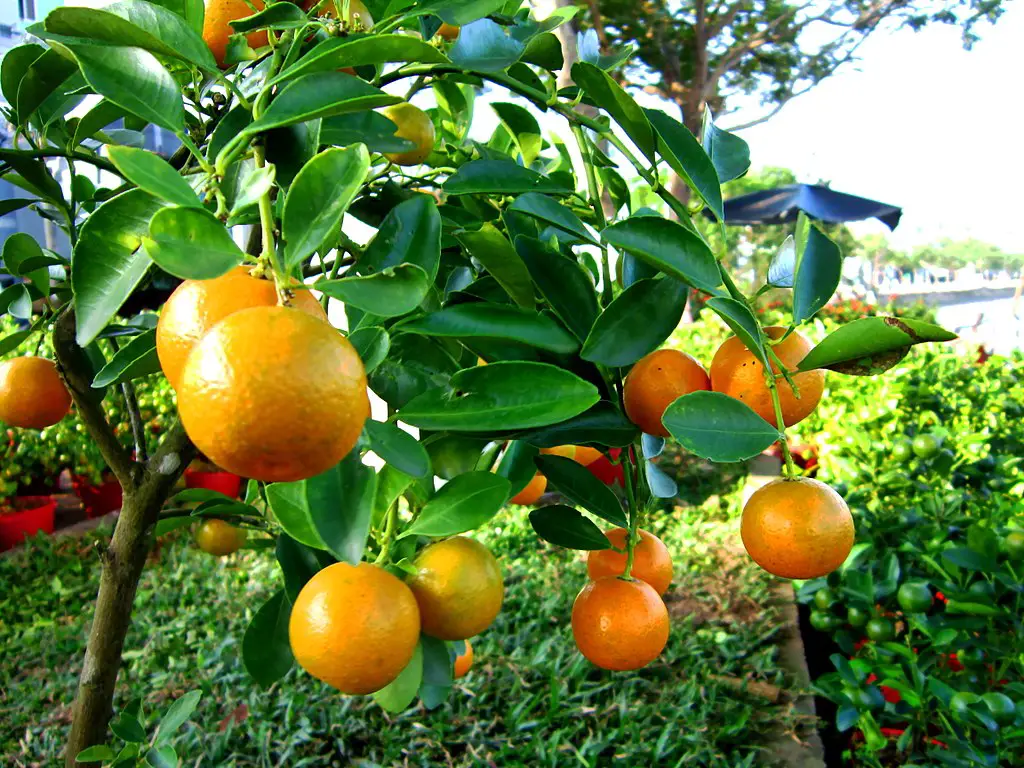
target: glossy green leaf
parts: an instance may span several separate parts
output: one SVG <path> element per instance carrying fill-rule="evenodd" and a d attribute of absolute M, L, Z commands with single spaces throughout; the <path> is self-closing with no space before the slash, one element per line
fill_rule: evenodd
<path fill-rule="evenodd" d="M 152 747 L 146 753 L 145 757 L 147 765 L 151 768 L 178 768 L 179 764 L 178 756 L 176 751 L 172 746 L 164 744 L 164 745 Z"/>
<path fill-rule="evenodd" d="M 369 169 L 369 155 L 364 145 L 356 145 L 349 148 L 330 148 L 312 158 L 296 176 L 288 192 L 283 214 L 282 231 L 285 242 L 285 261 L 288 268 L 300 263 L 318 249 L 329 235 L 338 231 L 344 213 L 359 191 Z"/>
<path fill-rule="evenodd" d="M 513 195 L 532 192 L 560 195 L 572 194 L 572 190 L 533 171 L 508 160 L 475 160 L 461 166 L 458 171 L 446 180 L 443 186 L 448 195 L 484 194 Z"/>
<path fill-rule="evenodd" d="M 124 177 L 145 191 L 169 203 L 182 206 L 201 207 L 201 203 L 192 187 L 177 171 L 158 155 L 145 150 L 122 146 L 110 146 L 107 155 Z"/>
<path fill-rule="evenodd" d="M 672 499 L 678 495 L 678 488 L 676 483 L 673 478 L 660 469 L 656 464 L 649 460 L 644 461 L 645 476 L 649 487 L 653 496 L 657 498 L 666 499 Z"/>
<path fill-rule="evenodd" d="M 258 204 L 260 198 L 272 190 L 276 179 L 276 167 L 268 162 L 264 167 L 252 166 L 239 179 L 239 194 L 233 199 L 230 215 L 236 215 Z M 291 128 L 300 128 L 302 124 Z"/>
<path fill-rule="evenodd" d="M 477 231 L 461 231 L 455 236 L 473 258 L 477 259 L 498 282 L 519 306 L 529 309 L 534 307 L 535 301 L 530 274 L 516 250 L 502 232 L 488 221 Z"/>
<path fill-rule="evenodd" d="M 445 382 L 461 366 L 440 345 L 425 337 L 399 334 L 391 338 L 391 350 L 388 356 L 370 376 L 370 385 L 373 391 L 388 403 L 392 408 L 401 409 L 412 399 Z"/>
<path fill-rule="evenodd" d="M 254 615 L 244 634 L 242 642 L 242 659 L 248 673 L 262 688 L 267 688 L 285 676 L 295 663 L 289 642 L 288 627 L 291 610 L 291 603 L 283 588 L 274 593 Z"/>
<path fill-rule="evenodd" d="M 776 252 L 769 266 L 767 284 L 777 287 L 792 288 L 796 265 L 796 250 L 795 241 L 793 235 L 788 235 Z"/>
<path fill-rule="evenodd" d="M 424 507 L 413 523 L 400 534 L 400 538 L 413 535 L 436 537 L 450 536 L 468 531 L 479 527 L 491 519 L 501 508 L 509 496 L 510 482 L 505 478 L 490 472 L 474 471 L 456 476 L 442 487 Z"/>
<path fill-rule="evenodd" d="M 276 558 L 280 566 L 285 584 L 285 593 L 289 601 L 294 602 L 305 583 L 322 569 L 335 562 L 334 558 L 323 550 L 308 547 L 285 533 L 279 533 L 275 548 Z"/>
<path fill-rule="evenodd" d="M 638 281 L 621 293 L 597 318 L 580 354 L 583 359 L 610 367 L 623 367 L 631 365 L 659 347 L 678 327 L 686 302 L 689 290 L 688 285 L 670 277 Z"/>
<path fill-rule="evenodd" d="M 426 450 L 420 442 L 414 437 L 394 424 L 375 421 L 369 418 L 363 426 L 370 442 L 370 449 L 386 462 L 408 475 L 415 477 L 425 477 L 431 474 L 431 462 Z"/>
<path fill-rule="evenodd" d="M 597 387 L 569 372 L 548 364 L 532 362 L 497 362 L 484 366 L 463 370 L 454 374 L 446 386 L 435 387 L 414 398 L 400 410 L 399 417 L 403 422 L 426 429 L 453 430 L 471 432 L 533 428 L 558 423 L 581 413 L 599 400 Z"/>
<path fill-rule="evenodd" d="M 159 724 L 155 740 L 156 745 L 164 743 L 170 739 L 193 714 L 202 696 L 202 691 L 194 690 L 186 693 L 174 701 L 167 710 Z"/>
<path fill-rule="evenodd" d="M 621 503 L 612 490 L 591 473 L 588 469 L 572 459 L 555 455 L 539 455 L 536 460 L 536 465 L 548 480 L 549 484 L 555 487 L 575 505 L 581 506 L 591 513 L 616 525 L 624 527 L 629 524 Z"/>
<path fill-rule="evenodd" d="M 212 162 L 230 141 L 247 127 L 252 121 L 252 116 L 250 111 L 240 105 L 232 108 L 222 117 L 213 131 L 206 149 L 207 158 Z"/>
<path fill-rule="evenodd" d="M 357 329 L 351 332 L 348 338 L 360 356 L 367 374 L 371 373 L 387 356 L 390 346 L 390 336 L 384 328 L 378 327 L 366 327 Z"/>
<path fill-rule="evenodd" d="M 663 425 L 679 443 L 692 453 L 715 462 L 734 462 L 749 459 L 759 454 L 782 437 L 779 431 L 739 400 L 717 392 L 699 391 L 682 396 L 669 405 L 662 418 Z"/>
<path fill-rule="evenodd" d="M 593 102 L 606 111 L 647 158 L 653 161 L 655 157 L 655 134 L 644 111 L 626 91 L 606 72 L 590 63 L 581 61 L 573 65 L 571 74 L 574 82 L 580 87 Z"/>
<path fill-rule="evenodd" d="M 702 145 L 705 152 L 712 160 L 721 183 L 725 183 L 745 175 L 750 166 L 750 156 L 748 144 L 738 136 L 715 126 L 710 109 L 705 109 L 702 136 Z"/>
<path fill-rule="evenodd" d="M 22 320 L 30 320 L 32 313 L 32 299 L 25 283 L 15 283 L 0 291 L 0 315 L 9 314 L 13 317 Z"/>
<path fill-rule="evenodd" d="M 550 32 L 544 32 L 529 39 L 525 50 L 520 58 L 521 62 L 532 64 L 552 72 L 559 72 L 564 67 L 564 59 L 561 41 L 558 36 Z M 543 90 L 543 82 L 532 84 L 537 90 Z M 575 11 L 577 7 L 570 7 Z M 527 72 L 533 72 L 527 68 Z"/>
<path fill-rule="evenodd" d="M 715 215 L 719 222 L 724 221 L 724 206 L 719 178 L 714 164 L 695 137 L 682 123 L 659 110 L 645 109 L 644 111 L 655 131 L 659 152 L 672 169 L 683 178 L 690 187 Z"/>
<path fill-rule="evenodd" d="M 514 440 L 509 442 L 494 472 L 508 479 L 510 483 L 510 497 L 521 492 L 535 475 L 537 470 L 534 460 L 539 454 L 538 448 L 524 441 Z"/>
<path fill-rule="evenodd" d="M 377 474 L 376 489 L 371 519 L 371 527 L 379 529 L 383 523 L 385 515 L 391 507 L 415 482 L 414 478 L 396 469 L 393 465 L 385 464 Z"/>
<path fill-rule="evenodd" d="M 801 371 L 823 368 L 851 375 L 873 375 L 883 372 L 897 364 L 907 353 L 912 345 L 928 342 L 943 342 L 955 339 L 956 335 L 936 325 L 906 318 L 880 317 L 865 317 L 842 326 L 830 334 L 812 350 L 796 367 Z"/>
<path fill-rule="evenodd" d="M 113 384 L 119 384 L 136 378 L 160 372 L 160 365 L 156 350 L 156 330 L 151 330 L 137 336 L 119 350 L 96 375 L 91 387 L 100 389 Z"/>
<path fill-rule="evenodd" d="M 401 98 L 383 92 L 357 77 L 343 73 L 331 71 L 313 73 L 296 78 L 285 85 L 261 116 L 244 129 L 244 134 L 251 134 L 277 127 L 308 121 L 317 118 L 379 108 L 400 102 Z"/>
<path fill-rule="evenodd" d="M 392 208 L 381 224 L 375 237 L 368 245 L 356 268 L 362 273 L 369 271 L 379 271 L 404 263 L 415 264 L 424 270 L 432 283 L 435 278 L 440 260 L 441 220 L 435 201 L 427 195 L 418 195 Z"/>
<path fill-rule="evenodd" d="M 382 689 L 372 694 L 374 701 L 387 712 L 396 713 L 403 711 L 414 701 L 422 681 L 423 665 L 423 653 L 421 644 L 417 644 L 412 658 L 396 679 Z"/>
<path fill-rule="evenodd" d="M 425 440 L 424 445 L 431 459 L 434 474 L 442 479 L 450 480 L 457 476 L 475 469 L 483 451 L 487 444 L 487 440 L 458 434 L 432 435 Z"/>
<path fill-rule="evenodd" d="M 4 57 L 5 82 L 4 87 L 5 97 L 8 90 L 13 90 L 13 97 L 7 96 L 10 104 L 15 107 L 18 119 L 23 123 L 27 123 L 33 113 L 77 71 L 76 63 L 67 59 L 55 50 L 46 50 L 29 62 L 19 78 L 13 69 L 17 67 L 16 59 L 31 54 L 21 54 L 22 47 L 18 47 L 18 52 L 9 64 L 8 59 L 11 53 Z M 17 89 L 12 81 L 16 79 Z"/>
<path fill-rule="evenodd" d="M 490 105 L 497 114 L 499 119 L 512 136 L 522 158 L 523 164 L 527 167 L 531 166 L 541 152 L 543 141 L 541 130 L 537 120 L 529 110 L 522 106 L 516 104 L 504 102 L 495 102 Z"/>
<path fill-rule="evenodd" d="M 151 219 L 148 237 L 143 238 L 144 251 L 160 267 L 171 274 L 184 279 L 211 279 L 223 275 L 242 262 L 245 254 L 234 241 L 225 226 L 210 212 L 202 208 L 171 206 L 159 210 Z"/>
<path fill-rule="evenodd" d="M 799 238 L 793 281 L 793 322 L 799 324 L 808 320 L 829 302 L 838 287 L 842 272 L 843 260 L 839 247 L 826 236 L 801 213 L 801 225 L 806 228 L 806 237 Z"/>
<path fill-rule="evenodd" d="M 43 161 L 32 159 L 27 155 L 17 151 L 0 148 L 0 162 L 6 163 L 18 174 L 22 177 L 22 181 L 26 183 L 28 189 L 43 198 L 60 203 L 64 199 L 60 186 L 50 173 Z M 12 181 L 11 175 L 6 175 L 3 180 Z M 24 188 L 26 184 L 18 184 Z"/>
<path fill-rule="evenodd" d="M 458 39 L 452 47 L 449 53 L 451 61 L 463 68 L 484 72 L 501 72 L 519 60 L 526 48 L 525 43 L 512 36 L 507 28 L 487 19 L 479 19 L 462 27 Z"/>
<path fill-rule="evenodd" d="M 676 222 L 651 216 L 634 216 L 603 229 L 602 239 L 621 251 L 627 252 L 671 276 L 684 281 L 696 288 L 712 291 L 722 284 L 717 262 L 709 247 L 699 235 Z"/>
<path fill-rule="evenodd" d="M 478 337 L 511 340 L 556 353 L 570 354 L 579 349 L 579 343 L 571 334 L 546 315 L 505 305 L 481 302 L 455 305 L 403 323 L 401 327 L 402 332 L 462 339 Z"/>
<path fill-rule="evenodd" d="M 296 29 L 305 26 L 308 20 L 304 11 L 297 6 L 287 3 L 277 3 L 266 7 L 254 14 L 229 22 L 235 33 L 246 33 L 261 29 L 273 29 L 277 30 L 290 29 Z"/>
<path fill-rule="evenodd" d="M 585 340 L 590 332 L 599 311 L 594 284 L 586 271 L 576 260 L 561 254 L 534 238 L 520 236 L 515 239 L 515 248 L 528 270 L 533 282 L 552 310 L 569 330 L 581 341 Z"/>
<path fill-rule="evenodd" d="M 448 64 L 448 58 L 435 47 L 420 39 L 405 35 L 374 35 L 361 37 L 331 38 L 319 43 L 299 60 L 276 76 L 271 82 L 278 83 L 311 73 L 322 72 L 333 72 L 346 67 L 405 62 L 415 62 L 425 64 Z"/>
<path fill-rule="evenodd" d="M 428 709 L 434 708 L 444 702 L 452 686 L 453 680 L 453 660 L 449 652 L 448 642 L 425 635 L 421 635 L 420 643 L 423 649 L 423 678 L 419 692 L 422 703 Z"/>
<path fill-rule="evenodd" d="M 0 200 L 0 217 L 4 216 L 31 205 L 37 201 L 32 198 L 9 198 L 11 199 Z"/>
<path fill-rule="evenodd" d="M 523 213 L 553 226 L 577 238 L 583 242 L 598 245 L 598 241 L 590 233 L 582 222 L 570 209 L 551 198 L 539 193 L 527 193 L 520 196 L 509 206 L 509 210 Z"/>
<path fill-rule="evenodd" d="M 623 447 L 631 444 L 641 434 L 635 424 L 628 420 L 618 407 L 607 401 L 602 401 L 579 415 L 550 426 L 521 434 L 521 438 L 539 447 L 550 447 L 569 444 L 593 444 L 599 446 Z"/>
<path fill-rule="evenodd" d="M 73 255 L 72 285 L 74 293 L 78 344 L 84 347 L 92 342 L 142 280 L 151 263 L 141 246 L 154 214 L 163 207 L 163 203 L 142 190 L 130 190 L 103 203 L 82 225 Z"/>
<path fill-rule="evenodd" d="M 431 284 L 429 278 L 422 268 L 412 264 L 404 264 L 365 276 L 356 276 L 333 280 L 320 280 L 313 286 L 330 297 L 338 299 L 368 313 L 381 317 L 395 317 L 407 314 L 417 308 L 424 301 Z"/>
<path fill-rule="evenodd" d="M 79 752 L 76 758 L 76 762 L 84 763 L 89 762 L 96 762 L 113 760 L 116 756 L 114 750 L 105 745 L 95 745 Z"/>
<path fill-rule="evenodd" d="M 611 549 L 611 543 L 599 527 L 574 508 L 562 505 L 551 505 L 532 510 L 529 516 L 531 525 L 541 538 L 555 545 L 571 549 L 590 551 Z"/>
<path fill-rule="evenodd" d="M 97 93 L 150 123 L 176 133 L 184 131 L 184 106 L 176 81 L 152 53 L 140 48 L 75 44 L 68 46 L 79 64 L 87 82 Z"/>
<path fill-rule="evenodd" d="M 20 331 L 15 331 L 0 339 L 0 356 L 6 355 L 16 349 L 26 340 L 31 336 L 33 332 L 27 329 Z M 2 306 L 2 298 L 0 298 L 0 306 Z"/>
<path fill-rule="evenodd" d="M 720 316 L 746 347 L 754 353 L 765 367 L 769 367 L 769 362 L 767 357 L 758 323 L 748 305 L 732 298 L 716 297 L 707 301 L 706 306 Z"/>
<path fill-rule="evenodd" d="M 47 50 L 37 43 L 25 43 L 8 49 L 0 62 L 0 93 L 9 105 L 16 111 L 18 107 L 19 88 L 31 65 L 41 57 Z M 73 71 L 74 67 L 73 62 L 65 77 Z"/>

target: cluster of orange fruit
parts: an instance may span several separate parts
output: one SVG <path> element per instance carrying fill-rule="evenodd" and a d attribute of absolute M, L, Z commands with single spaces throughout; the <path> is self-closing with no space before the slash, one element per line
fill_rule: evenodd
<path fill-rule="evenodd" d="M 454 662 L 454 677 L 460 677 L 467 673 L 474 657 L 468 640 L 486 629 L 499 613 L 504 595 L 503 577 L 497 560 L 483 544 L 461 535 L 430 544 L 419 552 L 413 563 L 416 573 L 405 582 L 380 565 L 362 562 L 355 566 L 338 562 L 318 572 L 303 586 L 293 605 L 289 622 L 290 645 L 296 661 L 308 673 L 346 694 L 361 695 L 376 692 L 394 681 L 411 660 L 422 633 L 446 641 L 467 641 L 465 650 Z"/>
<path fill-rule="evenodd" d="M 9 426 L 40 430 L 54 425 L 68 414 L 72 401 L 71 396 L 52 360 L 36 356 L 23 356 L 0 362 L 0 421 Z"/>

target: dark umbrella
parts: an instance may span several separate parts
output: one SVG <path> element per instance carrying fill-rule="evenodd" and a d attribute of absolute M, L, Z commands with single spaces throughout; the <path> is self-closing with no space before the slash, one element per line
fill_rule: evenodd
<path fill-rule="evenodd" d="M 725 223 L 735 225 L 781 224 L 795 221 L 801 210 L 811 218 L 830 223 L 836 223 L 876 218 L 892 230 L 897 226 L 902 215 L 902 209 L 895 206 L 836 191 L 824 186 L 807 184 L 796 184 L 755 192 L 729 199 L 724 202 Z M 715 216 L 706 208 L 705 212 L 710 218 Z"/>

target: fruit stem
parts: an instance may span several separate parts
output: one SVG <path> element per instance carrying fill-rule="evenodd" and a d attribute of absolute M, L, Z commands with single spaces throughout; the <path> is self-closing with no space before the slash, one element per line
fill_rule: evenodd
<path fill-rule="evenodd" d="M 634 470 L 636 470 L 636 459 L 640 454 L 628 447 L 624 450 L 623 473 L 628 505 L 628 535 L 626 539 L 626 562 L 622 577 L 627 580 L 631 579 L 631 571 L 634 560 L 634 553 L 640 514 L 637 504 L 634 486 Z"/>
<path fill-rule="evenodd" d="M 780 441 L 785 461 L 786 469 L 786 475 L 789 477 L 796 477 L 798 473 L 793 460 L 785 430 L 786 430 L 777 383 L 774 374 L 770 371 L 766 371 L 765 378 L 768 386 L 776 417 L 777 427 L 781 435 Z"/>
<path fill-rule="evenodd" d="M 387 563 L 390 556 L 391 546 L 397 525 L 398 511 L 398 503 L 397 500 L 389 507 L 387 514 L 384 531 L 382 535 L 381 546 L 381 550 L 374 562 L 376 564 Z"/>
<path fill-rule="evenodd" d="M 600 229 L 604 229 L 607 223 L 601 199 L 601 195 L 597 180 L 590 143 L 579 125 L 572 123 L 570 127 L 579 149 L 586 173 L 589 193 L 589 202 L 600 225 Z M 607 248 L 602 248 L 602 300 L 605 305 L 611 304 L 612 296 L 612 290 L 609 252 Z"/>

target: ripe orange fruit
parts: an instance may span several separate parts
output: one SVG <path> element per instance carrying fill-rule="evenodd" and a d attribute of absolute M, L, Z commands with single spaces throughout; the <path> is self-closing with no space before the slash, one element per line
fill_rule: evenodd
<path fill-rule="evenodd" d="M 461 535 L 426 546 L 415 558 L 414 563 L 417 573 L 408 582 L 419 606 L 423 632 L 441 640 L 461 640 L 478 634 L 490 625 L 499 612 L 503 601 L 504 588 L 500 565 L 491 552 L 481 543 Z"/>
<path fill-rule="evenodd" d="M 611 575 L 588 583 L 577 596 L 573 606 L 571 623 L 575 641 L 582 654 L 595 665 L 604 669 L 620 671 L 639 669 L 655 659 L 665 647 L 669 634 L 669 615 L 664 603 L 654 588 L 645 582 L 636 579 L 626 580 Z"/>
<path fill-rule="evenodd" d="M 680 396 L 696 391 L 710 389 L 709 377 L 698 361 L 688 354 L 673 349 L 662 349 L 649 354 L 636 363 L 626 377 L 623 392 L 624 405 L 628 418 L 645 433 L 668 438 L 669 433 L 662 423 L 662 416 L 669 405 Z"/>
<path fill-rule="evenodd" d="M 667 547 L 658 537 L 646 531 L 639 530 L 640 539 L 634 549 L 634 558 L 630 576 L 650 584 L 659 595 L 664 594 L 671 582 L 673 573 L 673 564 Z M 620 576 L 624 574 L 627 554 L 609 550 L 592 550 L 588 556 L 588 574 L 593 581 L 606 576 Z M 623 528 L 617 528 L 606 532 L 606 536 L 614 546 L 624 550 L 626 546 L 628 530 Z"/>
<path fill-rule="evenodd" d="M 328 323 L 290 307 L 254 307 L 235 312 L 213 327 L 196 345 L 186 361 L 178 392 L 178 407 L 183 426 L 197 448 L 214 464 L 241 476 L 269 482 L 287 482 L 309 478 L 334 466 L 354 447 L 370 412 L 365 372 L 361 360 L 352 345 Z"/>
<path fill-rule="evenodd" d="M 826 484 L 810 478 L 781 478 L 773 481 L 754 492 L 744 507 L 741 524 L 741 536 L 746 551 L 759 566 L 777 576 L 793 579 L 810 579 L 829 574 L 844 562 L 854 543 L 854 522 L 848 506 L 841 496 Z"/>
<path fill-rule="evenodd" d="M 469 671 L 473 662 L 473 650 L 469 640 L 465 640 L 465 651 L 457 657 L 454 663 L 454 678 L 457 679 L 466 675 Z"/>
<path fill-rule="evenodd" d="M 206 280 L 186 280 L 178 286 L 165 303 L 157 325 L 156 344 L 162 370 L 173 388 L 177 389 L 185 362 L 194 345 L 218 322 L 234 312 L 256 306 L 274 306 L 278 302 L 274 281 L 252 277 L 248 268 L 240 266 L 217 278 Z M 326 315 L 320 305 L 308 290 L 298 290 L 294 292 L 293 306 L 313 316 L 326 320 Z"/>
<path fill-rule="evenodd" d="M 551 455 L 556 455 L 571 459 L 575 459 L 577 448 L 575 445 L 562 445 L 553 447 L 540 449 L 540 454 Z"/>
<path fill-rule="evenodd" d="M 289 621 L 289 638 L 292 651 L 300 666 L 310 674 L 346 694 L 357 695 L 369 694 L 386 686 L 398 676 L 412 658 L 420 637 L 420 618 L 417 603 L 407 585 L 383 568 L 367 563 L 335 563 L 315 574 L 303 587 L 293 605 Z"/>
<path fill-rule="evenodd" d="M 574 459 L 583 466 L 588 466 L 604 456 L 600 451 L 594 448 L 586 446 L 575 446 L 576 449 Z"/>
<path fill-rule="evenodd" d="M 202 521 L 196 529 L 195 538 L 198 547 L 204 552 L 217 556 L 227 556 L 237 551 L 245 544 L 247 537 L 246 530 L 232 525 L 226 521 L 211 518 Z"/>
<path fill-rule="evenodd" d="M 255 12 L 242 0 L 206 0 L 202 37 L 213 54 L 218 66 L 225 69 L 225 61 L 228 38 L 235 33 L 229 22 L 252 16 Z M 268 45 L 267 30 L 258 30 L 246 35 L 248 45 L 254 49 Z M 265 4 L 260 0 L 251 0 L 257 11 L 263 10 Z"/>
<path fill-rule="evenodd" d="M 0 363 L 0 420 L 10 426 L 23 428 L 42 429 L 56 424 L 68 413 L 72 399 L 52 360 L 39 357 L 16 357 Z"/>
<path fill-rule="evenodd" d="M 510 503 L 525 506 L 534 505 L 545 492 L 547 484 L 547 480 L 545 476 L 538 472 L 522 490 L 510 499 Z"/>
<path fill-rule="evenodd" d="M 715 354 L 710 369 L 711 389 L 741 400 L 772 425 L 777 422 L 769 390 L 765 382 L 763 366 L 738 337 L 734 336 L 725 341 Z M 787 427 L 797 423 L 813 412 L 821 398 L 826 374 L 823 370 L 813 370 L 792 375 L 800 396 L 796 397 L 791 386 L 784 378 L 778 378 L 777 382 L 784 421 Z M 812 344 L 803 336 L 794 332 L 784 341 L 773 346 L 774 352 L 789 370 L 793 370 L 812 348 Z M 772 340 L 781 337 L 785 332 L 785 328 L 774 326 L 763 329 Z M 778 367 L 773 363 L 772 370 L 778 373 Z"/>
<path fill-rule="evenodd" d="M 360 25 L 362 29 L 371 29 L 374 25 L 374 20 L 370 12 L 362 0 L 349 0 L 349 9 L 346 21 L 351 26 Z M 344 0 L 329 0 L 317 10 L 318 15 L 334 18 L 339 18 L 339 12 Z M 320 0 L 307 0 L 302 8 L 308 12 Z"/>
<path fill-rule="evenodd" d="M 411 166 L 421 164 L 431 153 L 435 145 L 435 128 L 429 116 L 422 110 L 408 103 L 400 103 L 381 110 L 382 114 L 397 125 L 396 136 L 412 141 L 416 145 L 414 149 L 403 152 L 385 153 L 386 157 L 394 163 L 401 166 Z"/>
<path fill-rule="evenodd" d="M 442 23 L 436 33 L 437 36 L 439 36 L 447 41 L 452 42 L 458 38 L 461 30 L 460 26 L 446 23 Z"/>

